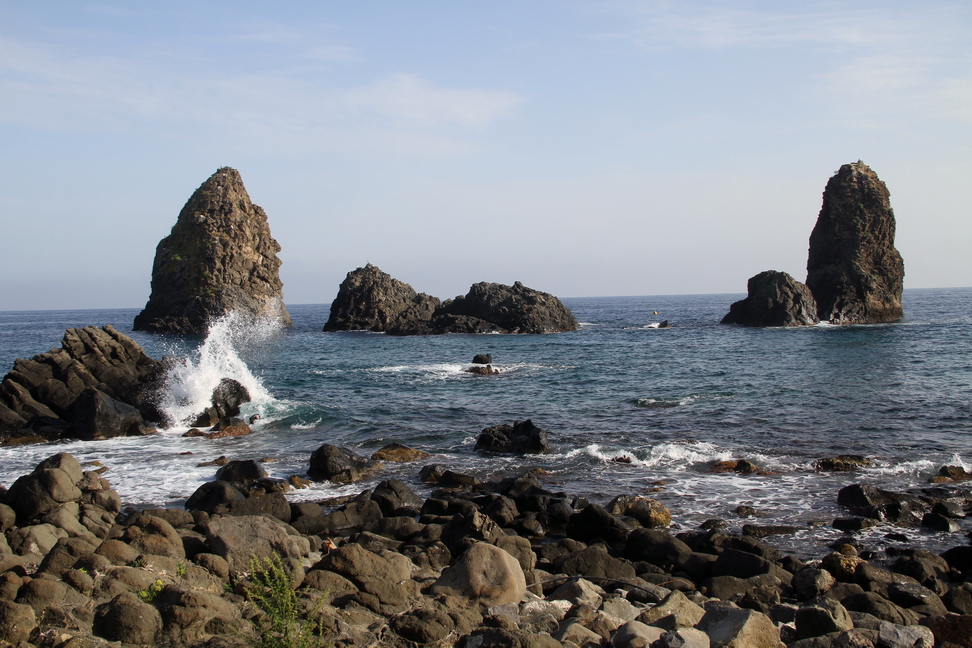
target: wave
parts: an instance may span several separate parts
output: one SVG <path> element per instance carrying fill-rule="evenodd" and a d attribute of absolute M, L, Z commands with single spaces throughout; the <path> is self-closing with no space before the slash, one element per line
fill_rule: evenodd
<path fill-rule="evenodd" d="M 160 406 L 170 423 L 177 425 L 188 425 L 191 419 L 211 405 L 212 392 L 223 378 L 232 378 L 241 383 L 249 393 L 251 401 L 247 405 L 247 410 L 254 410 L 262 416 L 279 404 L 266 388 L 260 379 L 253 374 L 242 357 L 241 353 L 259 349 L 280 333 L 282 327 L 276 318 L 268 317 L 255 320 L 234 311 L 212 322 L 205 341 L 183 362 L 175 363 L 168 371 L 166 391 L 161 400 Z"/>

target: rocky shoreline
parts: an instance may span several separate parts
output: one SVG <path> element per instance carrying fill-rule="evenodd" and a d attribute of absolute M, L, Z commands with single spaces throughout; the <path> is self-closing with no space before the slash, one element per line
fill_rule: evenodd
<path fill-rule="evenodd" d="M 67 647 L 143 645 L 194 646 L 524 646 L 705 647 L 972 646 L 972 546 L 962 544 L 940 554 L 902 545 L 864 546 L 852 534 L 873 520 L 930 524 L 932 514 L 951 521 L 968 513 L 970 494 L 960 489 L 965 471 L 944 468 L 937 503 L 854 483 L 840 490 L 838 500 L 853 516 L 840 521 L 849 535 L 810 562 L 783 553 L 762 538 L 785 530 L 751 526 L 742 535 L 723 532 L 716 520 L 698 530 L 673 530 L 668 509 L 647 497 L 622 496 L 604 504 L 544 488 L 543 477 L 531 472 L 484 483 L 436 464 L 416 463 L 416 473 L 433 491 L 423 500 L 401 480 L 385 480 L 357 495 L 314 503 L 290 503 L 285 493 L 301 479 L 269 479 L 258 461 L 225 461 L 213 481 L 196 490 L 183 509 L 126 509 L 98 466 L 83 466 L 64 452 L 48 458 L 1 493 L 0 515 L 0 645 Z M 341 481 L 342 460 L 359 468 L 347 482 L 376 469 L 374 462 L 330 445 L 321 447 L 307 472 L 314 478 Z M 397 444 L 381 452 L 384 461 L 425 461 L 421 452 Z"/>

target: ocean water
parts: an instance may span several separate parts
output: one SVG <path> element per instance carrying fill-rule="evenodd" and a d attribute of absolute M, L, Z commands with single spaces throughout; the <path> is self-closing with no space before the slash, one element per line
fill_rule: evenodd
<path fill-rule="evenodd" d="M 66 327 L 111 324 L 136 339 L 152 357 L 187 356 L 189 365 L 171 377 L 165 408 L 176 421 L 197 411 L 222 375 L 241 379 L 254 397 L 243 414 L 261 414 L 251 436 L 218 440 L 180 437 L 187 427 L 179 424 L 152 437 L 0 449 L 0 483 L 7 486 L 45 457 L 62 450 L 109 467 L 105 476 L 130 505 L 179 505 L 216 471 L 198 464 L 218 457 L 266 459 L 270 476 L 304 475 L 311 452 L 325 442 L 368 454 L 394 441 L 433 453 L 427 463 L 385 465 L 370 480 L 352 485 L 320 484 L 288 495 L 302 501 L 358 492 L 384 478 L 401 478 L 423 495 L 429 489 L 416 481 L 420 466 L 433 461 L 486 479 L 541 468 L 545 487 L 604 503 L 618 494 L 646 494 L 667 504 L 680 528 L 694 528 L 707 519 L 724 518 L 734 530 L 745 524 L 789 524 L 807 531 L 772 539 L 782 547 L 800 545 L 804 552 L 841 534 L 827 526 L 834 517 L 847 516 L 835 503 L 839 487 L 863 481 L 894 490 L 921 488 L 945 463 L 972 469 L 972 289 L 905 290 L 903 321 L 883 325 L 753 329 L 717 324 L 739 295 L 708 295 L 563 299 L 583 324 L 580 331 L 539 336 L 459 335 L 402 338 L 370 333 L 321 333 L 329 305 L 289 305 L 295 326 L 287 329 L 222 320 L 205 339 L 129 332 L 137 309 L 0 313 L 0 367 L 58 346 Z M 481 455 L 473 451 L 476 436 L 484 427 L 528 419 L 547 431 L 556 451 L 550 455 L 518 457 Z M 873 459 L 875 466 L 850 473 L 821 473 L 812 469 L 815 458 L 856 453 Z M 772 475 L 711 474 L 708 469 L 715 460 L 749 458 Z M 466 373 L 476 353 L 491 353 L 500 375 L 486 377 Z M 927 546 L 962 544 L 965 535 L 943 536 L 910 529 L 905 533 Z M 741 519 L 733 512 L 740 504 L 755 507 L 760 516 Z M 866 536 L 877 543 L 892 528 L 877 527 Z M 670 330 L 648 326 L 667 318 Z"/>

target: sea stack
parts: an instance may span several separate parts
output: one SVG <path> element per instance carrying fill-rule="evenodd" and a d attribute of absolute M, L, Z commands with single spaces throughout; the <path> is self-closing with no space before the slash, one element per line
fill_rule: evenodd
<path fill-rule="evenodd" d="M 770 270 L 759 273 L 748 280 L 748 298 L 733 303 L 728 313 L 720 323 L 759 327 L 781 327 L 817 324 L 817 305 L 808 287 L 784 272 Z"/>
<path fill-rule="evenodd" d="M 196 190 L 183 208 L 171 233 L 158 244 L 152 272 L 152 292 L 145 309 L 134 319 L 134 330 L 164 333 L 196 334 L 205 332 L 212 320 L 233 311 L 257 318 L 273 317 L 285 326 L 290 326 L 291 320 L 284 304 L 277 255 L 281 248 L 271 235 L 266 214 L 262 208 L 252 203 L 238 171 L 223 166 Z"/>
<path fill-rule="evenodd" d="M 806 282 L 817 302 L 819 320 L 840 324 L 888 322 L 900 319 L 903 315 L 901 300 L 904 272 L 903 259 L 894 246 L 895 222 L 887 187 L 867 165 L 859 161 L 843 165 L 827 183 L 823 196 L 823 205 L 810 238 Z"/>
<path fill-rule="evenodd" d="M 423 293 L 417 293 L 411 286 L 392 277 L 369 262 L 365 267 L 349 272 L 330 308 L 330 317 L 323 327 L 324 332 L 335 331 L 369 330 L 383 333 L 403 319 L 427 321 L 440 303 L 439 299 Z"/>

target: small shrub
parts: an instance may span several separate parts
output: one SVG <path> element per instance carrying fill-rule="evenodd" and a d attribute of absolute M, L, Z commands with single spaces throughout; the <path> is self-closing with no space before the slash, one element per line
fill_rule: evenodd
<path fill-rule="evenodd" d="M 307 618 L 301 618 L 299 600 L 295 591 L 293 578 L 287 574 L 279 557 L 275 556 L 261 559 L 254 557 L 250 559 L 251 585 L 246 587 L 246 599 L 264 613 L 255 623 L 260 636 L 259 642 L 260 648 L 309 648 L 323 645 L 323 640 L 319 635 L 322 629 L 319 609 L 315 609 Z"/>
<path fill-rule="evenodd" d="M 187 568 L 185 564 L 181 563 L 177 567 L 176 573 L 178 577 L 183 578 L 187 575 Z"/>
<path fill-rule="evenodd" d="M 145 590 L 140 590 L 137 594 L 138 596 L 143 602 L 150 603 L 156 599 L 162 592 L 165 586 L 164 582 L 161 580 L 157 580 Z"/>

